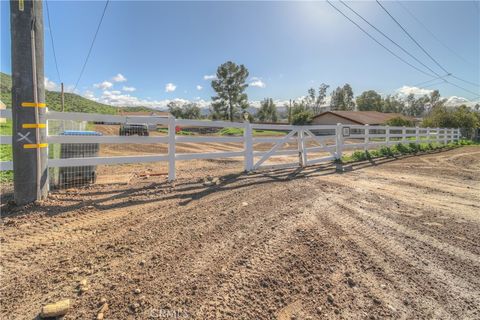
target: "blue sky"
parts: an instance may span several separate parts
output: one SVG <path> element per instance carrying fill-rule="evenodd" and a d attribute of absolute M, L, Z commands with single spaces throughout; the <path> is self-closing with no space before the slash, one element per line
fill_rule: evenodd
<path fill-rule="evenodd" d="M 161 106 L 173 99 L 209 101 L 213 93 L 207 76 L 215 74 L 218 65 L 228 60 L 247 66 L 250 72 L 249 100 L 256 101 L 269 97 L 279 100 L 294 99 L 304 95 L 309 87 L 316 87 L 324 81 L 333 88 L 347 83 L 351 83 L 356 96 L 365 90 L 374 89 L 381 93 L 423 93 L 435 87 L 446 97 L 455 96 L 477 101 L 478 97 L 446 83 L 431 87 L 413 85 L 433 79 L 402 63 L 370 39 L 325 2 L 163 2 L 111 1 L 84 74 L 77 88 L 79 94 L 107 103 Z M 433 56 L 445 68 L 456 76 L 474 83 L 480 83 L 480 10 L 478 2 L 419 1 L 401 3 L 439 39 L 441 44 L 400 5 L 394 2 L 382 3 Z M 50 1 L 49 5 L 51 22 L 62 81 L 71 89 L 79 74 L 105 3 L 101 1 Z M 444 74 L 401 30 L 375 2 L 347 2 L 350 6 L 438 73 Z M 1 71 L 11 73 L 9 9 L 9 1 L 1 1 Z M 45 8 L 45 71 L 49 88 L 55 88 L 60 81 L 55 68 Z M 398 54 L 415 63 L 354 16 L 340 2 L 333 3 Z M 451 81 L 480 95 L 480 88 L 448 77 Z"/>

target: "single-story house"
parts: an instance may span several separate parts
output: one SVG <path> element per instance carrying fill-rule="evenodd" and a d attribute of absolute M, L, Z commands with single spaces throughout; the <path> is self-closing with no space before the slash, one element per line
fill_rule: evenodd
<path fill-rule="evenodd" d="M 338 123 L 344 124 L 365 125 L 380 125 L 384 124 L 391 119 L 400 117 L 413 122 L 417 124 L 418 120 L 412 117 L 406 116 L 399 113 L 384 113 L 376 111 L 326 111 L 314 116 L 312 120 L 312 124 L 325 125 L 334 125 Z"/>

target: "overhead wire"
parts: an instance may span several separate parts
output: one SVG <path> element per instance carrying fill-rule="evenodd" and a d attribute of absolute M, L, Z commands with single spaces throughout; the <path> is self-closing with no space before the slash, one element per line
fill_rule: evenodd
<path fill-rule="evenodd" d="M 400 22 L 396 19 L 395 18 L 379 1 L 380 0 L 376 0 L 377 3 L 387 14 L 404 32 L 427 56 L 440 68 L 446 73 L 449 74 L 450 72 L 445 69 L 425 48 L 406 30 Z"/>
<path fill-rule="evenodd" d="M 340 0 L 339 2 L 341 3 L 350 10 L 357 16 L 374 29 L 382 35 L 401 50 L 412 58 L 437 76 L 436 79 L 445 77 L 449 75 L 449 74 L 442 76 L 429 67 L 412 54 L 405 49 L 390 37 L 383 32 L 381 30 L 371 23 L 356 11 L 344 2 L 344 1 Z"/>
<path fill-rule="evenodd" d="M 364 29 L 358 24 L 350 18 L 339 9 L 332 4 L 329 0 L 325 1 L 343 16 L 352 23 L 369 37 L 395 57 L 411 67 L 422 73 L 427 75 L 435 79 L 435 75 L 431 74 L 420 69 L 414 65 L 410 63 L 395 53 L 379 41 L 373 36 Z"/>
<path fill-rule="evenodd" d="M 445 72 L 451 76 L 453 76 L 453 74 L 449 72 L 430 54 L 421 45 L 398 21 L 398 20 L 394 18 L 392 14 L 378 1 L 380 0 L 376 0 L 377 3 L 387 14 L 404 32 L 431 60 Z M 454 83 L 450 81 L 446 80 L 444 80 L 448 83 L 464 91 L 472 94 L 479 98 L 480 94 L 472 91 Z M 455 78 L 465 82 L 466 80 L 460 78 L 456 76 L 455 77 Z"/>
<path fill-rule="evenodd" d="M 99 22 L 95 33 L 93 38 L 87 55 L 79 76 L 75 84 L 73 91 L 76 89 L 84 72 L 90 56 L 96 39 L 103 21 L 110 0 L 107 0 L 103 9 L 103 11 Z"/>
<path fill-rule="evenodd" d="M 49 29 L 49 34 L 50 36 L 53 53 L 54 60 L 57 74 L 59 82 L 60 82 L 61 84 L 62 80 L 59 69 L 58 64 L 55 46 L 54 42 L 55 43 L 53 35 L 53 30 L 51 24 L 51 20 L 50 16 L 48 0 L 45 1 L 47 12 L 47 17 Z"/>
<path fill-rule="evenodd" d="M 473 63 L 467 60 L 458 53 L 453 49 L 442 41 L 418 18 L 414 15 L 412 11 L 405 6 L 402 2 L 403 1 L 399 1 L 395 2 L 397 3 L 420 25 L 440 44 L 449 51 L 460 59 L 466 63 L 470 65 L 474 65 Z"/>

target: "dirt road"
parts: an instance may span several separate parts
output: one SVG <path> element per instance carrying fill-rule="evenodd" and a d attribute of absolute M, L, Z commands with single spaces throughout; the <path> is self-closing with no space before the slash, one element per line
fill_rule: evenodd
<path fill-rule="evenodd" d="M 371 319 L 390 318 L 413 319 L 480 319 L 480 147 L 464 147 L 444 152 L 355 165 L 352 172 L 337 175 L 331 167 L 311 167 L 301 171 L 286 170 L 246 175 L 237 174 L 239 163 L 206 161 L 201 173 L 186 172 L 173 187 L 158 176 L 139 178 L 126 185 L 108 185 L 56 193 L 45 203 L 14 212 L 6 206 L 1 230 L 1 319 L 33 319 L 45 303 L 70 298 L 73 304 L 65 319 L 96 319 L 101 297 L 110 304 L 105 319 Z M 222 177 L 218 185 L 206 186 L 197 178 L 209 174 Z M 79 292 L 78 285 L 83 278 L 87 280 L 88 291 Z"/>

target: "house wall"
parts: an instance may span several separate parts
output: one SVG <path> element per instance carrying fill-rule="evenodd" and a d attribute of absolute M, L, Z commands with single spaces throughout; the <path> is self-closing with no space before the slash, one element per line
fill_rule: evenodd
<path fill-rule="evenodd" d="M 348 124 L 359 124 L 355 122 L 354 122 L 330 113 L 329 113 L 322 115 L 313 119 L 312 124 L 325 125 L 336 125 L 337 123 Z"/>

